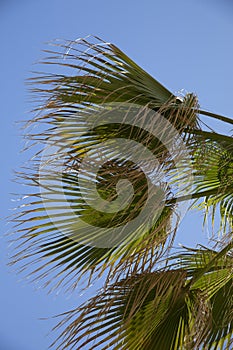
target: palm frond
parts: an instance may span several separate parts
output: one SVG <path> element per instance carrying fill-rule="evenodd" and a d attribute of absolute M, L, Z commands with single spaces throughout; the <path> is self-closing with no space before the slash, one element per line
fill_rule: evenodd
<path fill-rule="evenodd" d="M 21 270 L 29 269 L 30 273 L 36 279 L 46 279 L 45 285 L 51 284 L 51 289 L 63 284 L 68 288 L 75 288 L 83 274 L 87 272 L 92 276 L 95 271 L 101 275 L 108 267 L 110 275 L 115 275 L 123 270 L 127 273 L 144 270 L 153 267 L 165 247 L 168 238 L 172 239 L 174 230 L 171 226 L 171 219 L 173 211 L 173 205 L 166 205 L 153 223 L 147 222 L 143 226 L 129 232 L 127 237 L 117 237 L 115 245 L 114 238 L 108 237 L 107 242 L 102 241 L 106 238 L 105 230 L 117 227 L 119 218 L 121 224 L 132 216 L 133 210 L 141 210 L 137 206 L 142 197 L 139 191 L 138 200 L 136 191 L 136 200 L 132 201 L 128 212 L 112 214 L 98 211 L 90 207 L 85 203 L 80 195 L 78 177 L 72 174 L 62 173 L 55 176 L 46 173 L 46 181 L 51 185 L 45 187 L 43 192 L 34 194 L 25 199 L 26 203 L 22 206 L 24 210 L 14 217 L 19 238 L 17 250 L 12 259 L 12 264 L 21 262 Z M 107 185 L 101 195 L 109 195 L 108 191 L 109 187 Z M 94 227 L 88 232 L 85 222 Z M 84 223 L 84 228 L 80 222 L 80 216 Z M 33 196 L 36 200 L 32 201 Z M 62 177 L 62 186 L 60 182 Z"/>
<path fill-rule="evenodd" d="M 99 346 L 103 349 L 109 348 L 114 349 L 135 350 L 139 348 L 148 349 L 179 349 L 181 345 L 187 343 L 191 338 L 184 340 L 184 335 L 192 334 L 190 327 L 192 327 L 190 314 L 194 315 L 197 310 L 197 304 L 193 295 L 187 296 L 183 293 L 185 278 L 185 272 L 179 271 L 171 271 L 167 272 L 154 273 L 136 276 L 127 280 L 122 280 L 113 286 L 109 286 L 108 290 L 103 294 L 96 298 L 79 310 L 82 314 L 76 319 L 77 311 L 74 311 L 65 318 L 65 322 L 70 321 L 71 318 L 75 318 L 61 336 L 62 341 L 58 349 L 67 348 L 74 349 L 81 349 L 85 346 L 94 349 Z"/>
<path fill-rule="evenodd" d="M 58 340 L 58 348 L 71 348 L 79 349 L 87 345 L 92 349 L 100 346 L 104 348 L 132 350 L 140 348 L 147 349 L 197 349 L 201 348 L 208 349 L 225 349 L 231 344 L 233 332 L 232 325 L 232 312 L 233 308 L 232 289 L 233 285 L 232 264 L 232 241 L 219 252 L 203 247 L 196 249 L 188 249 L 178 255 L 173 256 L 168 267 L 160 269 L 155 272 L 136 275 L 109 285 L 107 289 L 78 309 L 68 313 L 58 326 L 64 326 L 67 322 L 70 323 Z"/>
<path fill-rule="evenodd" d="M 194 188 L 192 196 L 197 199 L 203 198 L 203 200 L 198 202 L 197 208 L 205 211 L 205 219 L 207 219 L 209 213 L 211 213 L 213 226 L 217 211 L 220 218 L 220 230 L 224 233 L 227 231 L 227 227 L 232 228 L 233 210 L 233 180 L 232 182 L 233 166 L 232 137 L 211 133 L 204 132 L 204 135 L 200 134 L 198 146 L 193 154 L 194 161 L 193 166 L 194 170 L 193 175 L 193 180 Z"/>

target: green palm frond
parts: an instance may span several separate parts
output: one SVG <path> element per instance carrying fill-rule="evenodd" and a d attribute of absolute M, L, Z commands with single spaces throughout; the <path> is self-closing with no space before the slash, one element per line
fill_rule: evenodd
<path fill-rule="evenodd" d="M 166 271 L 168 272 L 154 273 L 136 276 L 127 280 L 122 280 L 113 286 L 109 286 L 106 292 L 88 303 L 85 307 L 81 308 L 81 314 L 77 319 L 77 311 L 68 314 L 64 321 L 67 322 L 74 318 L 73 322 L 71 323 L 61 336 L 62 340 L 59 349 L 67 348 L 72 349 L 81 349 L 87 346 L 92 350 L 99 346 L 103 349 L 147 349 L 179 349 L 181 344 L 185 344 L 184 334 L 188 335 L 192 326 L 191 319 L 197 310 L 197 304 L 191 292 L 189 298 L 183 291 L 185 280 L 185 272 L 179 271 Z"/>
<path fill-rule="evenodd" d="M 233 300 L 232 296 L 233 290 L 233 280 L 232 267 L 233 259 L 232 250 L 233 246 L 232 241 L 219 252 L 210 249 L 204 248 L 200 250 L 194 249 L 187 249 L 187 252 L 182 254 L 178 257 L 181 261 L 181 265 L 192 279 L 188 282 L 192 289 L 200 289 L 208 300 L 209 300 L 211 312 L 210 325 L 208 332 L 202 340 L 203 349 L 214 350 L 221 349 L 219 350 L 231 349 L 233 338 Z"/>
<path fill-rule="evenodd" d="M 165 206 L 153 225 L 149 223 L 136 231 L 132 231 L 126 239 L 122 238 L 122 243 L 117 239 L 118 244 L 112 244 L 113 238 L 104 243 L 102 236 L 98 237 L 98 229 L 94 231 L 95 227 L 103 228 L 114 227 L 127 221 L 135 210 L 140 210 L 140 205 L 137 209 L 138 202 L 142 200 L 142 196 L 137 197 L 137 190 L 133 200 L 126 212 L 113 214 L 95 210 L 87 205 L 83 200 L 79 190 L 78 176 L 67 173 L 52 175 L 46 173 L 45 177 L 48 185 L 51 181 L 52 185 L 45 187 L 43 192 L 32 195 L 36 198 L 33 202 L 31 196 L 27 197 L 28 202 L 23 205 L 24 210 L 14 218 L 19 237 L 17 251 L 12 259 L 12 263 L 21 262 L 21 270 L 29 269 L 36 279 L 46 279 L 45 285 L 51 284 L 51 289 L 63 284 L 70 288 L 75 288 L 83 274 L 89 272 L 91 277 L 96 270 L 100 275 L 110 267 L 109 273 L 115 275 L 123 270 L 128 273 L 134 270 L 139 271 L 152 268 L 163 251 L 169 238 L 172 239 L 174 230 L 171 226 L 171 221 L 173 210 L 172 204 Z M 112 187 L 105 186 L 102 190 L 102 196 L 112 196 L 113 183 Z M 93 230 L 87 233 L 80 223 L 80 216 L 82 221 L 93 226 Z M 48 279 L 49 274 L 54 277 Z M 100 238 L 100 244 L 96 243 Z M 104 184 L 100 182 L 100 187 Z M 62 186 L 60 182 L 62 177 Z"/>
<path fill-rule="evenodd" d="M 85 346 L 94 349 L 99 346 L 103 349 L 160 349 L 227 349 L 227 345 L 231 344 L 233 332 L 232 323 L 233 300 L 232 295 L 233 282 L 232 267 L 232 242 L 219 252 L 207 248 L 193 249 L 188 249 L 182 253 L 173 257 L 168 268 L 162 269 L 155 272 L 136 275 L 108 286 L 106 290 L 82 307 L 67 314 L 59 326 L 70 323 L 59 338 L 60 348 L 81 349 Z"/>
<path fill-rule="evenodd" d="M 193 155 L 193 166 L 194 170 L 193 175 L 194 188 L 192 196 L 197 199 L 203 198 L 203 200 L 198 202 L 197 208 L 205 211 L 205 219 L 207 219 L 209 213 L 211 212 L 213 226 L 217 211 L 220 218 L 220 230 L 225 233 L 228 225 L 232 229 L 233 209 L 233 146 L 232 137 L 206 132 L 200 132 L 198 136 L 199 144 L 195 148 Z"/>
<path fill-rule="evenodd" d="M 162 105 L 174 95 L 142 69 L 119 49 L 115 46 L 95 37 L 89 38 L 71 42 L 58 43 L 56 51 L 46 51 L 54 56 L 47 63 L 52 63 L 59 60 L 59 65 L 73 69 L 74 76 L 46 76 L 37 80 L 43 84 L 48 84 L 61 83 L 60 89 L 56 91 L 60 96 L 61 103 L 63 97 L 66 102 L 83 103 L 95 103 L 99 104 L 103 103 L 128 101 L 132 98 L 145 105 L 149 102 L 153 101 L 157 107 Z M 62 56 L 65 60 L 61 60 Z"/>
<path fill-rule="evenodd" d="M 96 105 L 115 103 L 133 103 L 153 109 L 162 111 L 164 116 L 168 118 L 178 130 L 190 126 L 197 126 L 197 119 L 198 105 L 197 98 L 192 94 L 187 94 L 182 102 L 173 94 L 141 68 L 119 49 L 115 45 L 107 43 L 96 37 L 84 39 L 73 42 L 54 44 L 57 50 L 51 51 L 45 50 L 51 55 L 44 63 L 47 65 L 51 64 L 60 67 L 67 68 L 69 73 L 65 75 L 59 74 L 53 74 L 41 75 L 31 79 L 31 83 L 38 86 L 32 90 L 39 93 L 47 99 L 47 103 L 42 107 L 43 111 L 48 110 L 48 114 L 43 116 L 43 118 L 54 120 L 56 115 L 58 121 L 75 111 L 92 108 Z"/>

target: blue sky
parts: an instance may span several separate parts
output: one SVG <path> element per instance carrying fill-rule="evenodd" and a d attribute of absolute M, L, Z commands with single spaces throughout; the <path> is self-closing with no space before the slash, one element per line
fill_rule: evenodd
<path fill-rule="evenodd" d="M 111 2 L 100 0 L 95 2 L 71 0 L 39 0 L 6 0 L 0 2 L 0 21 L 1 47 L 0 64 L 1 68 L 0 89 L 2 134 L 1 139 L 1 151 L 2 163 L 1 172 L 2 218 L 8 216 L 13 205 L 11 193 L 23 193 L 23 188 L 12 182 L 13 169 L 18 169 L 28 156 L 19 152 L 23 145 L 20 127 L 15 123 L 29 118 L 33 105 L 30 101 L 30 95 L 25 84 L 25 80 L 35 68 L 32 64 L 43 56 L 41 50 L 45 47 L 45 43 L 55 38 L 74 39 L 91 34 L 98 36 L 117 45 L 146 70 L 168 88 L 175 93 L 182 89 L 194 92 L 198 95 L 202 107 L 232 117 L 233 85 L 233 47 L 232 43 L 233 33 L 233 6 L 230 0 L 215 1 L 189 0 L 148 0 L 143 2 L 130 0 Z M 78 292 L 70 297 L 61 292 L 48 295 L 46 291 L 31 283 L 15 273 L 14 269 L 6 266 L 8 245 L 5 237 L 1 239 L 2 253 L 0 259 L 1 266 L 0 331 L 0 349 L 9 350 L 46 350 L 55 336 L 48 331 L 57 323 L 49 317 L 75 307 L 81 299 Z M 204 235 L 201 230 L 201 216 L 192 214 L 183 220 L 181 228 L 180 241 L 189 245 L 197 243 Z M 10 230 L 10 226 L 1 221 L 2 233 Z M 48 320 L 38 320 L 49 316 Z M 91 294 L 91 290 L 86 292 L 87 296 Z"/>

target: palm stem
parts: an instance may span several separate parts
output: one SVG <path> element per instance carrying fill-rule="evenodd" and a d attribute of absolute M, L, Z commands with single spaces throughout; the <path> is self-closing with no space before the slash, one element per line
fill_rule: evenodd
<path fill-rule="evenodd" d="M 227 117 L 217 114 L 203 110 L 199 110 L 195 111 L 196 113 L 211 117 L 225 122 L 228 123 L 233 124 L 233 119 L 228 117 Z"/>
<path fill-rule="evenodd" d="M 211 139 L 216 140 L 217 137 L 218 139 L 223 141 L 232 143 L 232 138 L 233 137 L 222 134 L 221 134 L 214 132 L 205 131 L 196 129 L 194 129 L 190 132 L 197 135 L 205 136 L 207 138 Z"/>
<path fill-rule="evenodd" d="M 195 194 L 190 194 L 178 197 L 176 197 L 166 201 L 166 204 L 171 204 L 188 200 L 193 199 L 198 199 L 204 197 L 205 197 L 219 193 L 219 188 L 215 189 L 213 189 L 200 192 L 194 193 Z"/>

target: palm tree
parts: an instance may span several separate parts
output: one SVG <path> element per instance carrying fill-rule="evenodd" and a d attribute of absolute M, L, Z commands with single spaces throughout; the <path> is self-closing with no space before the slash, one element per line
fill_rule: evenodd
<path fill-rule="evenodd" d="M 66 313 L 58 326 L 63 328 L 61 335 L 53 345 L 58 349 L 95 349 L 161 349 L 165 350 L 184 349 L 231 349 L 233 337 L 233 287 L 232 283 L 233 243 L 231 236 L 233 212 L 233 145 L 231 136 L 215 132 L 207 123 L 209 118 L 217 120 L 225 125 L 233 124 L 233 120 L 201 109 L 194 94 L 188 93 L 184 96 L 176 96 L 160 84 L 115 46 L 99 39 L 90 37 L 73 42 L 54 43 L 55 49 L 47 52 L 49 56 L 44 63 L 54 65 L 54 73 L 41 73 L 30 80 L 34 92 L 40 99 L 32 120 L 27 125 L 34 128 L 25 134 L 36 148 L 31 165 L 17 176 L 35 189 L 25 197 L 14 219 L 16 223 L 16 234 L 19 241 L 11 263 L 19 263 L 22 270 L 28 267 L 36 279 L 44 279 L 51 290 L 59 286 L 75 289 L 84 275 L 88 277 L 88 283 L 102 276 L 103 285 L 98 294 L 76 309 Z M 191 210 L 194 206 L 205 213 L 205 219 L 212 218 L 213 226 L 213 239 L 208 247 L 174 249 L 174 240 L 179 228 L 183 203 Z"/>

